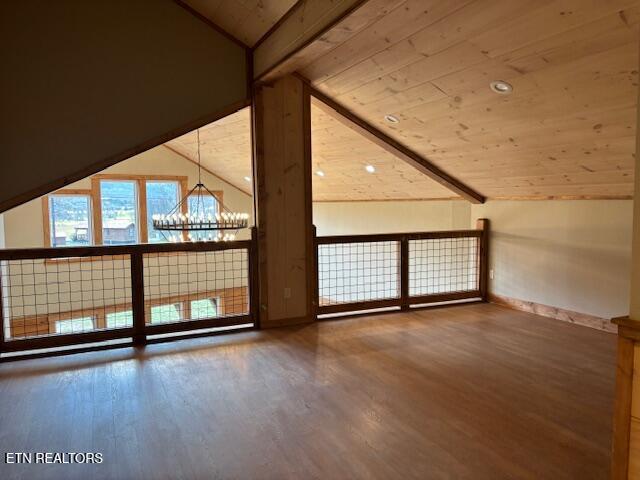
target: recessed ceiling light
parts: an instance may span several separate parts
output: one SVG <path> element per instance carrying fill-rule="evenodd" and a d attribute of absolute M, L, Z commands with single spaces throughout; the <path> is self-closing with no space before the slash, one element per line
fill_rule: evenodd
<path fill-rule="evenodd" d="M 244 179 L 245 181 L 250 182 L 251 182 L 251 178 L 247 176 L 245 176 Z"/>
<path fill-rule="evenodd" d="M 325 175 L 325 173 L 321 170 L 319 170 L 316 172 L 317 176 L 324 177 Z"/>
<path fill-rule="evenodd" d="M 372 165 L 367 165 L 365 168 L 366 171 L 370 173 L 374 173 L 375 171 L 375 167 Z"/>
<path fill-rule="evenodd" d="M 494 81 L 490 83 L 490 89 L 496 93 L 505 95 L 508 94 L 512 93 L 513 89 L 512 85 L 504 81 L 498 80 L 500 81 Z"/>
<path fill-rule="evenodd" d="M 388 114 L 384 117 L 386 121 L 390 123 L 395 124 L 399 123 L 399 119 L 393 115 L 389 114 Z"/>

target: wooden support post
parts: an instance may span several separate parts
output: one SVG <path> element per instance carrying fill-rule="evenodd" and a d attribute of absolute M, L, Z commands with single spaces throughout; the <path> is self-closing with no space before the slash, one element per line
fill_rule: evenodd
<path fill-rule="evenodd" d="M 488 260 L 489 250 L 489 219 L 478 219 L 476 223 L 476 228 L 482 231 L 478 247 L 479 249 L 479 291 L 484 302 L 488 301 L 489 264 Z"/>
<path fill-rule="evenodd" d="M 143 254 L 138 252 L 130 254 L 131 268 L 131 286 L 132 304 L 133 324 L 134 332 L 133 341 L 135 345 L 143 345 L 146 343 L 145 324 L 144 286 L 144 277 Z"/>
<path fill-rule="evenodd" d="M 253 135 L 254 148 L 255 198 L 257 205 L 258 245 L 260 289 L 260 327 L 289 325 L 313 321 L 314 311 L 312 302 L 314 285 L 311 179 L 311 140 L 310 99 L 308 87 L 297 77 L 285 76 L 271 85 L 256 86 L 254 98 Z"/>
<path fill-rule="evenodd" d="M 401 301 L 401 310 L 409 310 L 410 306 L 409 295 L 409 239 L 404 235 L 400 243 L 400 275 Z"/>

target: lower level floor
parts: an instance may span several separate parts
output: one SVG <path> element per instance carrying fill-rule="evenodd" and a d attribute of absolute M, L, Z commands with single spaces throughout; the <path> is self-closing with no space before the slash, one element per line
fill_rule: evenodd
<path fill-rule="evenodd" d="M 5 457 L 0 465 L 2 479 L 66 478 L 157 479 L 251 478 L 272 479 L 410 478 L 423 479 L 606 479 L 608 474 L 614 386 L 616 339 L 614 335 L 488 304 L 458 306 L 328 321 L 299 327 L 247 332 L 148 346 L 144 349 L 123 349 L 0 364 L 0 449 Z M 101 453 L 101 464 L 6 464 L 7 452 L 80 452 Z"/>

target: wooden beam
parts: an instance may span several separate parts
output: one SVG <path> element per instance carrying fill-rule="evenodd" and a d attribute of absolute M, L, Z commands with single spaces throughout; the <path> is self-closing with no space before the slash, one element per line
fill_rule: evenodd
<path fill-rule="evenodd" d="M 366 2 L 368 0 L 333 0 L 329 6 L 327 0 L 299 0 L 287 13 L 256 45 L 253 50 L 253 80 L 264 80 L 267 75 L 317 39 Z M 291 72 L 280 72 L 282 74 Z"/>
<path fill-rule="evenodd" d="M 314 104 L 346 126 L 359 133 L 398 158 L 406 162 L 435 181 L 473 203 L 485 203 L 485 197 L 455 178 L 448 174 L 419 154 L 398 142 L 364 120 L 359 117 L 348 109 L 316 89 L 309 87 L 311 96 L 315 99 Z"/>

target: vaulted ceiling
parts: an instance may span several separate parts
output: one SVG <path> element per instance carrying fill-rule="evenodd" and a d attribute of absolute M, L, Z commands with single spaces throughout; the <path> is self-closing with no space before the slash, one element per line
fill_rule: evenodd
<path fill-rule="evenodd" d="M 313 184 L 313 201 L 417 199 L 451 198 L 456 196 L 451 192 L 323 112 L 313 104 L 311 111 L 312 118 Z M 245 192 L 251 195 L 251 183 L 245 179 L 251 178 L 250 111 L 246 108 L 217 122 L 200 129 L 201 161 L 205 168 Z M 193 161 L 197 161 L 197 134 L 193 132 L 166 143 L 167 147 Z M 375 172 L 371 174 L 364 169 L 368 165 L 374 166 Z M 323 177 L 317 174 L 322 171 Z"/>
<path fill-rule="evenodd" d="M 373 125 L 489 198 L 538 197 L 625 197 L 633 193 L 633 157 L 635 146 L 640 0 L 369 0 L 360 11 L 362 22 L 325 54 L 307 59 L 298 71 L 318 89 Z M 399 161 L 315 109 L 313 113 L 313 144 L 314 168 L 321 168 L 327 175 L 313 182 L 317 199 L 429 198 L 448 197 L 452 194 Z M 231 123 L 215 134 L 216 163 L 238 164 L 225 167 L 210 165 L 212 170 L 234 169 L 230 180 L 241 184 L 250 164 L 248 157 L 248 130 L 241 134 Z M 488 86 L 494 80 L 503 80 L 514 86 L 511 95 L 495 94 Z M 374 177 L 363 174 L 362 163 L 381 162 L 375 185 L 367 185 Z M 396 116 L 400 123 L 384 121 L 387 113 Z M 327 186 L 316 187 L 321 179 Z"/>
<path fill-rule="evenodd" d="M 296 0 L 184 0 L 185 3 L 248 46 L 253 46 L 296 2 Z"/>

